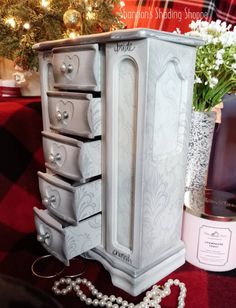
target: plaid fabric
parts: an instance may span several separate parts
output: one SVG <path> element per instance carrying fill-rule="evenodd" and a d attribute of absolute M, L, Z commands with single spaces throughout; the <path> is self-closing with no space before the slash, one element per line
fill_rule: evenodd
<path fill-rule="evenodd" d="M 123 9 L 124 21 L 128 28 L 144 27 L 171 32 L 179 28 L 183 33 L 189 31 L 188 25 L 194 20 L 200 19 L 205 20 L 210 20 L 218 18 L 235 24 L 236 18 L 235 5 L 235 0 L 222 1 L 212 0 L 190 0 L 186 1 L 180 0 L 140 0 L 132 1 L 127 0 Z"/>
<path fill-rule="evenodd" d="M 156 285 L 163 285 L 169 278 L 174 279 L 178 279 L 186 284 L 187 290 L 186 307 L 191 308 L 232 308 L 236 307 L 236 296 L 234 291 L 236 287 L 236 270 L 223 273 L 219 273 L 208 272 L 197 268 L 187 263 L 169 275 Z M 45 292 L 56 299 L 65 308 L 88 308 L 88 306 L 77 297 L 73 292 L 64 296 L 56 296 L 52 291 L 52 286 L 55 281 L 66 275 L 72 275 L 77 273 L 82 270 L 83 266 L 77 261 L 72 261 L 70 267 L 65 269 L 65 271 L 58 277 L 50 279 L 45 279 L 34 276 L 31 272 L 31 265 L 38 257 L 47 254 L 47 253 L 37 241 L 35 234 L 29 234 L 16 243 L 0 263 L 0 273 L 19 278 Z M 143 299 L 144 293 L 136 297 L 132 297 L 124 291 L 112 285 L 111 278 L 109 274 L 99 262 L 85 259 L 86 267 L 85 273 L 81 277 L 90 280 L 103 294 L 119 296 L 128 301 L 136 304 Z M 39 272 L 45 275 L 53 274 L 59 271 L 62 267 L 55 259 L 51 258 L 42 263 L 36 268 Z M 173 286 L 170 295 L 163 299 L 161 303 L 161 308 L 176 308 L 179 294 L 179 289 Z M 2 235 L 6 235 L 3 240 L 5 249 L 9 245 L 6 239 L 11 240 L 17 236 L 14 231 L 8 228 L 1 228 L 0 224 L 0 231 Z M 9 307 L 17 308 L 28 308 L 33 306 L 25 302 L 21 305 L 13 305 Z"/>
<path fill-rule="evenodd" d="M 40 98 L 0 98 L 0 129 L 1 151 L 0 156 L 1 160 L 0 165 L 0 222 L 8 226 L 21 232 L 28 232 L 34 230 L 33 213 L 32 207 L 39 204 L 39 198 L 37 174 L 37 170 L 43 170 L 43 159 L 41 138 L 42 122 Z"/>
<path fill-rule="evenodd" d="M 77 308 L 83 308 L 88 307 L 85 303 L 81 302 L 75 294 L 56 297 L 51 290 L 53 282 L 59 278 L 47 279 L 39 278 L 31 274 L 31 266 L 35 259 L 47 253 L 37 241 L 35 233 L 28 233 L 29 229 L 34 229 L 32 206 L 40 206 L 38 194 L 38 185 L 36 175 L 36 171 L 43 168 L 43 160 L 41 148 L 41 135 L 42 125 L 40 100 L 36 98 L 9 99 L 0 99 L 0 132 L 1 148 L 0 179 L 0 273 L 19 278 L 26 282 L 43 290 L 48 294 L 55 297 L 64 307 Z M 186 263 L 157 284 L 161 285 L 169 278 L 178 279 L 184 282 L 187 287 L 186 307 L 193 308 L 213 308 L 236 307 L 236 296 L 234 291 L 236 287 L 236 269 L 225 273 L 216 273 L 204 271 Z M 135 298 L 120 289 L 113 286 L 109 274 L 98 261 L 84 260 L 87 265 L 86 270 L 83 276 L 91 281 L 104 294 L 120 296 L 131 302 L 138 303 L 143 298 L 144 293 Z M 55 273 L 62 267 L 53 259 L 48 259 L 38 269 L 41 273 L 46 275 Z M 178 287 L 173 287 L 171 294 L 163 300 L 162 308 L 176 307 L 179 293 Z M 76 260 L 60 276 L 77 274 L 82 269 Z M 29 307 L 29 302 L 18 305 L 13 303 L 11 307 Z"/>
<path fill-rule="evenodd" d="M 236 1 L 234 0 L 225 0 L 223 1 L 219 0 L 217 1 L 216 2 L 216 14 L 217 18 L 218 18 L 234 25 L 236 24 Z"/>

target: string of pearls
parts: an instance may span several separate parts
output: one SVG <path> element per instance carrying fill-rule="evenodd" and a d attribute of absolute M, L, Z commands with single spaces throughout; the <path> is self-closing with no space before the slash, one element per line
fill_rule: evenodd
<path fill-rule="evenodd" d="M 152 307 L 157 308 L 161 308 L 160 304 L 163 298 L 171 294 L 171 290 L 170 289 L 172 285 L 178 286 L 180 289 L 178 300 L 178 308 L 183 308 L 185 305 L 185 299 L 187 290 L 184 283 L 180 282 L 177 278 L 176 280 L 170 279 L 165 283 L 163 287 L 154 285 L 151 290 L 146 292 L 145 296 L 141 302 L 137 304 L 129 303 L 121 298 L 114 295 L 107 296 L 98 291 L 92 283 L 85 278 L 77 278 L 75 281 L 70 278 L 62 278 L 58 281 L 55 281 L 52 288 L 53 292 L 57 295 L 65 295 L 73 290 L 79 298 L 88 305 L 104 307 L 111 308 L 147 308 Z M 86 286 L 90 291 L 93 297 L 93 299 L 85 295 L 81 289 L 80 285 Z M 62 285 L 64 285 L 64 288 L 58 288 Z"/>

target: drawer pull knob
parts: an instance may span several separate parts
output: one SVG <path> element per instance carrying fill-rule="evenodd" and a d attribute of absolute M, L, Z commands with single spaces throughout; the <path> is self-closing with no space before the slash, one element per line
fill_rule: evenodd
<path fill-rule="evenodd" d="M 68 119 L 69 115 L 67 111 L 64 111 L 63 114 L 63 119 Z"/>
<path fill-rule="evenodd" d="M 73 67 L 70 63 L 67 68 L 68 73 L 71 73 L 73 71 Z"/>
<path fill-rule="evenodd" d="M 62 113 L 59 111 L 57 111 L 56 116 L 57 120 L 60 121 L 63 119 L 63 120 L 68 119 L 69 115 L 67 111 L 65 111 Z"/>
<path fill-rule="evenodd" d="M 72 73 L 73 69 L 73 66 L 70 64 L 69 63 L 67 67 L 65 63 L 64 63 L 62 64 L 60 69 L 62 73 Z"/>
<path fill-rule="evenodd" d="M 50 238 L 50 237 L 49 233 L 44 233 L 46 234 L 37 235 L 37 240 L 41 243 L 45 243 L 46 240 Z"/>
<path fill-rule="evenodd" d="M 55 161 L 60 161 L 61 159 L 61 154 L 59 153 L 55 154 L 55 155 L 51 153 L 49 156 L 49 161 L 53 163 L 57 162 Z"/>
<path fill-rule="evenodd" d="M 52 204 L 50 203 L 56 202 L 56 197 L 53 195 L 48 198 L 47 197 L 43 198 L 42 202 L 44 206 L 45 204 L 46 208 L 48 206 Z"/>
<path fill-rule="evenodd" d="M 60 68 L 62 73 L 65 73 L 67 69 L 66 65 L 64 62 L 61 66 L 61 68 Z"/>
<path fill-rule="evenodd" d="M 62 120 L 62 115 L 60 111 L 58 111 L 57 110 L 56 117 L 58 121 Z"/>

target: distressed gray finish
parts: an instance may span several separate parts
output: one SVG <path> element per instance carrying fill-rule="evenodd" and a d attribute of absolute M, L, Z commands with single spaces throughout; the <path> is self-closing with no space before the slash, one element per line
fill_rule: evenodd
<path fill-rule="evenodd" d="M 144 29 L 134 29 L 87 36 L 82 36 L 74 40 L 64 40 L 42 43 L 35 46 L 39 53 L 41 76 L 43 121 L 44 127 L 44 149 L 47 167 L 54 172 L 79 182 L 93 181 L 93 176 L 101 174 L 101 208 L 102 212 L 101 223 L 101 243 L 94 249 L 88 251 L 83 255 L 99 260 L 110 273 L 113 284 L 125 290 L 133 295 L 137 295 L 181 265 L 185 262 L 185 251 L 183 243 L 180 238 L 185 181 L 186 161 L 191 110 L 195 55 L 195 46 L 201 44 L 201 40 L 196 40 L 182 36 Z M 86 108 L 82 107 L 81 93 L 68 94 L 71 89 L 75 91 L 101 91 L 101 98 L 98 104 L 101 111 L 95 122 L 101 122 L 101 140 L 91 140 L 85 143 L 64 135 L 69 132 L 75 136 L 80 136 L 82 130 L 86 132 L 88 138 L 92 138 L 98 134 L 92 128 L 85 125 L 88 118 L 94 118 L 91 112 L 98 109 L 87 96 Z M 61 150 L 62 158 L 69 156 L 66 165 L 54 155 L 49 163 L 50 150 L 57 146 Z M 72 115 L 81 120 L 69 124 Z M 81 144 L 89 155 L 81 155 Z M 73 233 L 84 231 L 71 226 Z M 98 145 L 91 155 L 90 150 L 92 145 Z M 75 256 L 70 252 L 68 247 L 68 256 Z M 83 58 L 86 65 L 81 65 Z M 56 207 L 53 214 L 57 215 Z M 62 117 L 65 110 L 66 117 Z M 74 67 L 78 67 L 75 73 Z"/>

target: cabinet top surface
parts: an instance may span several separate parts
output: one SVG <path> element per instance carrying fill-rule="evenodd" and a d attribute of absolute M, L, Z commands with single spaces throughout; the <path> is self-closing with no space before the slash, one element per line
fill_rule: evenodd
<path fill-rule="evenodd" d="M 80 36 L 74 39 L 65 39 L 50 41 L 41 42 L 34 45 L 34 49 L 39 51 L 42 50 L 49 50 L 55 47 L 72 46 L 88 44 L 95 43 L 103 43 L 123 41 L 144 39 L 147 38 L 153 38 L 159 40 L 185 45 L 192 46 L 196 46 L 203 45 L 204 42 L 200 39 L 192 37 L 161 31 L 143 28 L 139 28 L 135 29 L 119 30 L 116 31 Z"/>

